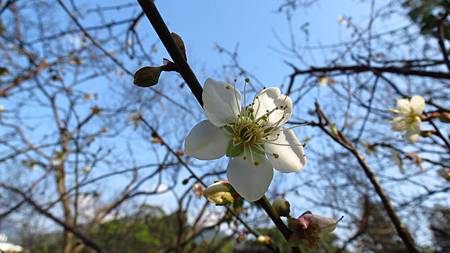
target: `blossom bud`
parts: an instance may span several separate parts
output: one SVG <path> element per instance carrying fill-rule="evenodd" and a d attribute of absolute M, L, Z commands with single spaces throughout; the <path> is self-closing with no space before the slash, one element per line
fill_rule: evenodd
<path fill-rule="evenodd" d="M 151 137 L 151 139 L 152 143 L 157 144 L 163 144 L 164 142 L 159 136 L 156 132 L 152 132 Z"/>
<path fill-rule="evenodd" d="M 440 112 L 439 119 L 440 121 L 444 123 L 450 123 L 450 113 L 446 112 L 442 112 L 441 114 Z"/>
<path fill-rule="evenodd" d="M 290 216 L 290 203 L 286 200 L 283 198 L 278 198 L 274 200 L 272 205 L 279 216 L 288 217 Z"/>
<path fill-rule="evenodd" d="M 101 109 L 96 105 L 91 108 L 91 113 L 94 115 L 98 115 L 101 111 Z"/>
<path fill-rule="evenodd" d="M 184 151 L 180 150 L 178 150 L 177 149 L 176 154 L 178 157 L 183 157 L 185 155 Z"/>
<path fill-rule="evenodd" d="M 86 166 L 82 168 L 82 172 L 85 174 L 89 174 L 87 173 L 91 172 L 92 168 L 90 166 Z"/>
<path fill-rule="evenodd" d="M 154 67 L 149 66 L 139 69 L 134 75 L 134 83 L 136 86 L 143 87 L 148 87 L 156 85 L 158 83 L 161 73 L 164 69 L 161 67 Z"/>
<path fill-rule="evenodd" d="M 448 168 L 443 168 L 438 171 L 440 172 L 438 172 L 441 177 L 447 181 L 450 181 L 450 169 Z"/>
<path fill-rule="evenodd" d="M 0 76 L 7 75 L 11 72 L 7 69 L 8 68 L 3 67 L 0 67 Z M 1 24 L 0 26 L 1 28 Z"/>
<path fill-rule="evenodd" d="M 234 202 L 236 194 L 231 186 L 228 181 L 224 180 L 219 180 L 221 181 L 216 182 L 209 186 L 204 190 L 203 194 L 208 200 L 209 201 L 214 203 L 217 205 L 226 205 Z"/>
<path fill-rule="evenodd" d="M 334 78 L 327 76 L 321 76 L 317 78 L 317 82 L 322 86 L 331 85 L 336 83 L 336 80 Z"/>
<path fill-rule="evenodd" d="M 330 131 L 333 136 L 337 138 L 339 137 L 339 134 L 337 128 L 335 124 L 331 124 L 330 127 Z"/>
<path fill-rule="evenodd" d="M 202 184 L 198 183 L 196 183 L 192 186 L 192 190 L 193 190 L 196 197 L 200 197 L 202 196 L 205 189 Z"/>
<path fill-rule="evenodd" d="M 186 61 L 187 60 L 186 49 L 183 41 L 181 37 L 177 34 L 173 32 L 172 31 L 171 36 L 172 38 L 182 54 L 182 55 Z"/>
<path fill-rule="evenodd" d="M 429 130 L 425 131 L 421 131 L 420 134 L 422 137 L 429 137 L 433 136 L 434 132 L 435 131 Z"/>
<path fill-rule="evenodd" d="M 272 240 L 269 236 L 265 235 L 259 235 L 257 238 L 257 240 L 258 242 L 263 244 L 268 245 L 272 244 L 273 241 Z"/>
<path fill-rule="evenodd" d="M 246 237 L 246 233 L 244 231 L 240 231 L 238 234 L 238 238 L 237 236 L 236 240 L 238 243 L 244 241 Z"/>
<path fill-rule="evenodd" d="M 296 219 L 292 218 L 288 219 L 288 227 L 293 233 L 289 239 L 289 243 L 291 246 L 295 246 L 301 243 L 309 248 L 313 248 L 317 246 L 321 236 L 326 233 L 330 233 L 335 230 L 337 223 L 341 220 L 336 220 L 332 218 L 329 218 L 313 214 L 311 212 L 307 211 Z"/>

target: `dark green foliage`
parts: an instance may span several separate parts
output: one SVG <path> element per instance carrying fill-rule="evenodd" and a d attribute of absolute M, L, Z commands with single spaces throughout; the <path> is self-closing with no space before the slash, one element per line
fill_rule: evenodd
<path fill-rule="evenodd" d="M 407 14 L 414 23 L 419 26 L 422 34 L 429 36 L 438 37 L 437 29 L 439 20 L 442 19 L 442 15 L 446 10 L 450 10 L 450 0 L 407 0 L 403 2 L 403 7 L 407 10 Z M 450 39 L 450 25 L 447 18 L 443 25 L 443 29 L 445 39 Z"/>
<path fill-rule="evenodd" d="M 185 212 L 175 212 L 166 216 L 160 207 L 145 206 L 135 214 L 127 217 L 119 218 L 94 226 L 84 225 L 82 229 L 87 236 L 102 247 L 105 251 L 115 253 L 135 253 L 166 252 L 190 252 L 194 253 L 209 252 L 220 252 L 225 253 L 232 252 L 232 242 L 219 232 L 213 235 L 207 232 L 202 236 L 196 238 L 183 245 L 182 249 L 174 249 L 170 250 L 176 243 L 178 232 L 180 227 L 189 228 L 187 222 L 187 217 Z M 62 233 L 56 231 L 55 233 L 35 234 L 29 238 L 22 238 L 22 244 L 33 253 L 47 253 L 62 252 Z M 84 248 L 80 253 L 88 253 L 93 252 L 88 248 Z"/>

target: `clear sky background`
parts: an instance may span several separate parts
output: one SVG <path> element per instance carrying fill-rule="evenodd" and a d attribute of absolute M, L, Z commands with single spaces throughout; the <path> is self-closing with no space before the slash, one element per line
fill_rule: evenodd
<path fill-rule="evenodd" d="M 156 2 L 161 14 L 168 25 L 170 30 L 176 32 L 182 36 L 188 49 L 189 60 L 198 74 L 202 74 L 203 69 L 210 72 L 219 72 L 222 65 L 229 62 L 229 58 L 218 54 L 217 50 L 214 50 L 214 45 L 218 44 L 231 51 L 239 44 L 240 64 L 257 76 L 259 80 L 269 85 L 280 84 L 290 69 L 283 62 L 287 57 L 276 51 L 282 48 L 275 34 L 285 42 L 289 42 L 289 26 L 285 15 L 277 11 L 280 1 L 261 1 L 257 0 L 233 1 L 206 0 L 186 1 L 169 0 Z M 300 28 L 304 23 L 309 22 L 310 44 L 327 44 L 339 42 L 346 37 L 343 33 L 346 29 L 337 22 L 340 15 L 353 16 L 357 19 L 363 17 L 367 18 L 368 14 L 367 4 L 359 4 L 355 1 L 341 0 L 322 0 L 306 10 L 301 8 L 293 15 L 292 28 L 301 46 L 305 38 Z M 323 55 L 317 54 L 312 57 L 310 65 L 321 65 Z M 143 20 L 140 27 L 146 27 L 147 20 Z M 166 56 L 164 50 L 161 50 L 163 55 Z"/>

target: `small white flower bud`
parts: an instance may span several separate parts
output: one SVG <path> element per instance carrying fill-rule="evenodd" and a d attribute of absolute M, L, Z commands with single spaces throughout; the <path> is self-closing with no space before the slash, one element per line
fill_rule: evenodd
<path fill-rule="evenodd" d="M 273 244 L 272 243 L 273 241 L 272 240 L 269 236 L 265 235 L 261 235 L 257 237 L 257 241 L 260 243 L 267 245 Z"/>
<path fill-rule="evenodd" d="M 204 190 L 203 194 L 208 200 L 209 201 L 216 204 L 217 205 L 226 205 L 234 202 L 236 194 L 231 186 L 228 181 L 222 180 L 221 180 L 209 186 Z"/>

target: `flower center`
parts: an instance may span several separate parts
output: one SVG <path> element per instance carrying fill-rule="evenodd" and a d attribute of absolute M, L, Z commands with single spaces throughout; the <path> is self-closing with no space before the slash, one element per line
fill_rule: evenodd
<path fill-rule="evenodd" d="M 265 155 L 264 145 L 269 139 L 278 128 L 270 126 L 267 121 L 267 116 L 263 116 L 259 118 L 255 117 L 253 109 L 249 106 L 244 108 L 241 113 L 234 122 L 224 126 L 225 131 L 232 137 L 227 152 L 227 156 L 234 157 L 244 154 L 244 160 L 248 155 L 257 166 L 258 162 L 254 160 L 256 154 Z"/>
<path fill-rule="evenodd" d="M 258 143 L 261 143 L 263 137 L 263 133 L 261 127 L 255 122 L 254 122 L 250 119 L 244 119 L 242 123 L 236 125 L 234 130 L 235 130 L 233 134 L 233 141 L 235 144 L 242 145 L 246 145 L 253 146 Z"/>
<path fill-rule="evenodd" d="M 421 115 L 417 115 L 411 108 L 411 111 L 407 114 L 404 117 L 405 125 L 412 125 L 416 123 L 421 121 L 420 116 Z"/>

